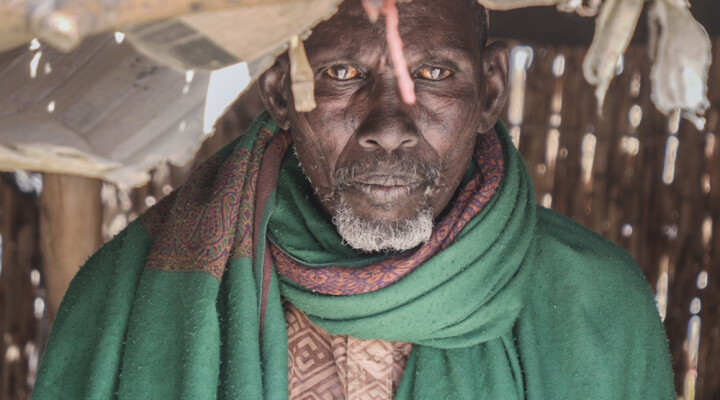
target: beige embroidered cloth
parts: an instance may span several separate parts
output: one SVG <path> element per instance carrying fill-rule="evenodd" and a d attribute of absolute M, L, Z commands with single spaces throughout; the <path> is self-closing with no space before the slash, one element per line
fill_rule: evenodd
<path fill-rule="evenodd" d="M 388 400 L 392 398 L 400 382 L 411 348 L 411 343 L 385 341 L 380 339 L 372 340 L 364 340 L 342 335 L 331 335 L 309 321 L 303 313 L 286 301 L 284 307 L 284 314 L 287 324 L 288 336 L 289 378 L 289 399 L 294 400 L 341 400 Z"/>

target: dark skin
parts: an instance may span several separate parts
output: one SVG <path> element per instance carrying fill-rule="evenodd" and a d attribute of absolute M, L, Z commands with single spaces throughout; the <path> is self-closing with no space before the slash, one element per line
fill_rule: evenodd
<path fill-rule="evenodd" d="M 387 50 L 383 20 L 373 25 L 366 17 L 359 0 L 346 0 L 333 17 L 317 26 L 305 44 L 309 61 L 315 73 L 315 110 L 305 113 L 295 112 L 287 56 L 282 56 L 259 80 L 261 96 L 271 115 L 282 129 L 290 130 L 299 159 L 321 203 L 334 216 L 336 190 L 335 173 L 338 168 L 356 165 L 360 172 L 341 193 L 350 208 L 361 217 L 382 222 L 395 222 L 411 218 L 422 204 L 429 203 L 436 218 L 450 202 L 471 160 L 477 135 L 491 131 L 507 98 L 508 51 L 504 44 L 494 43 L 483 49 L 469 1 L 451 0 L 413 0 L 399 5 L 400 30 L 410 74 L 415 84 L 416 102 L 412 106 L 402 102 Z M 391 161 L 401 155 L 438 170 L 440 174 L 430 182 L 421 174 L 415 175 L 392 168 Z M 361 170 L 364 160 L 377 155 L 381 161 L 370 170 Z"/>

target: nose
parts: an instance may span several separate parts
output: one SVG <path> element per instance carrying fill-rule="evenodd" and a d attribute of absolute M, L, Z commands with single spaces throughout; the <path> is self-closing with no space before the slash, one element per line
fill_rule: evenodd
<path fill-rule="evenodd" d="M 361 148 L 371 151 L 383 151 L 390 154 L 397 150 L 408 149 L 416 146 L 419 141 L 419 133 L 415 123 L 405 110 L 394 107 L 390 104 L 385 103 L 371 111 L 359 127 L 357 131 L 357 139 Z"/>

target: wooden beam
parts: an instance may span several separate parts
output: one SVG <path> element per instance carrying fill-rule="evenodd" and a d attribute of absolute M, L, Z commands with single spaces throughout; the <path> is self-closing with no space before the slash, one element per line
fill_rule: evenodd
<path fill-rule="evenodd" d="M 71 51 L 79 45 L 82 39 L 91 35 L 109 31 L 128 25 L 136 25 L 170 18 L 176 16 L 241 6 L 249 6 L 261 4 L 300 2 L 300 0 L 125 0 L 121 1 L 111 0 L 69 0 L 65 1 L 45 0 L 1 0 L 0 5 L 0 52 L 13 48 L 36 37 L 63 51 Z"/>

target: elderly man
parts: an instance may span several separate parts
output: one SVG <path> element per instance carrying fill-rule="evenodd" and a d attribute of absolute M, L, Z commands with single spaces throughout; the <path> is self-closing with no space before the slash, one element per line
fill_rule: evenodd
<path fill-rule="evenodd" d="M 320 399 L 674 399 L 667 343 L 649 287 L 627 253 L 565 218 L 536 205 L 529 175 L 497 117 L 506 99 L 508 55 L 502 44 L 486 45 L 485 11 L 472 0 L 417 0 L 399 5 L 400 32 L 416 99 L 412 105 L 401 100 L 382 25 L 370 23 L 358 0 L 347 0 L 333 18 L 319 25 L 305 44 L 315 76 L 316 110 L 302 114 L 294 109 L 288 58 L 284 55 L 260 79 L 261 94 L 268 109 L 244 135 L 204 163 L 183 186 L 136 221 L 98 252 L 77 275 L 60 309 L 34 394 L 37 399 L 252 399 L 269 398 Z"/>

